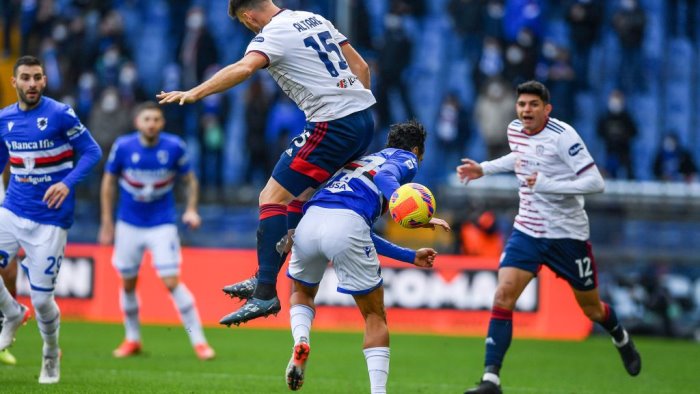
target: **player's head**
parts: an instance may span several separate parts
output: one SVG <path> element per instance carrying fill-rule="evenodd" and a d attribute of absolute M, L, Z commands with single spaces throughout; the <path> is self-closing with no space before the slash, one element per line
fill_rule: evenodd
<path fill-rule="evenodd" d="M 406 122 L 391 125 L 388 135 L 386 147 L 401 149 L 412 152 L 417 156 L 419 161 L 422 160 L 425 149 L 425 141 L 427 136 L 427 132 L 422 124 L 415 120 L 411 120 Z"/>
<path fill-rule="evenodd" d="M 543 128 L 552 109 L 550 102 L 550 95 L 548 90 L 542 83 L 532 80 L 518 85 L 516 89 L 516 110 L 518 117 L 522 123 L 524 129 L 530 132 L 537 132 Z"/>
<path fill-rule="evenodd" d="M 12 86 L 16 89 L 19 103 L 23 110 L 30 109 L 38 105 L 40 101 L 47 83 L 42 64 L 40 60 L 33 56 L 23 56 L 16 60 L 13 70 Z"/>
<path fill-rule="evenodd" d="M 262 29 L 270 20 L 273 15 L 277 13 L 278 9 L 271 0 L 229 0 L 229 4 L 228 13 L 231 18 L 239 20 L 242 24 L 255 33 L 259 33 Z"/>
<path fill-rule="evenodd" d="M 149 101 L 138 105 L 134 111 L 134 123 L 137 130 L 144 139 L 148 142 L 155 142 L 157 139 L 160 132 L 163 128 L 165 124 L 165 121 L 163 113 L 159 105 L 154 102 Z"/>

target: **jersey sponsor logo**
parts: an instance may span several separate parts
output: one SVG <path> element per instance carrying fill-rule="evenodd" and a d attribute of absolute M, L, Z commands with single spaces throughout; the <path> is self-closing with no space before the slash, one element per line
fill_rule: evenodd
<path fill-rule="evenodd" d="M 262 36 L 257 36 L 252 39 L 252 42 L 264 42 L 264 37 Z"/>
<path fill-rule="evenodd" d="M 369 258 L 371 257 L 371 253 L 372 249 L 370 246 L 365 246 L 364 249 L 365 255 Z"/>
<path fill-rule="evenodd" d="M 29 183 L 33 185 L 38 185 L 36 184 L 43 183 L 52 182 L 52 178 L 50 175 L 46 174 L 42 176 L 24 176 L 24 177 L 17 175 L 15 175 L 15 181 L 19 183 Z"/>
<path fill-rule="evenodd" d="M 156 154 L 158 162 L 163 165 L 167 164 L 169 158 L 169 154 L 167 151 L 163 150 L 159 150 Z"/>
<path fill-rule="evenodd" d="M 10 141 L 8 147 L 11 150 L 16 151 L 31 150 L 46 149 L 50 149 L 54 147 L 54 141 L 47 139 L 43 139 L 38 141 Z"/>
<path fill-rule="evenodd" d="M 46 129 L 48 125 L 48 118 L 46 117 L 41 117 L 37 118 L 37 127 L 38 127 L 40 131 L 42 131 Z"/>
<path fill-rule="evenodd" d="M 350 77 L 342 79 L 338 82 L 337 82 L 336 86 L 339 88 L 346 88 L 352 86 L 357 82 L 357 78 L 353 76 L 354 77 Z"/>
<path fill-rule="evenodd" d="M 582 149 L 583 151 L 583 145 L 579 143 L 576 143 L 570 147 L 568 151 L 569 155 L 572 156 L 576 156 Z"/>
<path fill-rule="evenodd" d="M 11 122 L 8 122 L 8 132 L 11 132 L 13 127 L 15 123 L 13 121 L 9 121 Z"/>

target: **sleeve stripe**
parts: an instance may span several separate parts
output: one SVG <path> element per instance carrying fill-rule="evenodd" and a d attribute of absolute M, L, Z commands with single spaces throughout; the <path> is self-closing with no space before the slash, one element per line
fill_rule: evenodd
<path fill-rule="evenodd" d="M 267 62 L 265 66 L 262 68 L 267 68 L 270 64 L 270 60 L 269 56 L 265 53 L 259 50 L 251 50 L 245 54 L 246 56 L 250 53 L 256 53 L 260 55 L 265 57 Z"/>
<path fill-rule="evenodd" d="M 592 162 L 585 166 L 577 172 L 576 173 L 577 176 L 584 172 L 595 165 L 595 164 L 596 163 Z"/>

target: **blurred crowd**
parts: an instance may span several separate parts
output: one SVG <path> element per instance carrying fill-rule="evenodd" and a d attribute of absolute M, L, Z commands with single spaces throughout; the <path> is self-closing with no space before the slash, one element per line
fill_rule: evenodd
<path fill-rule="evenodd" d="M 692 55 L 689 69 L 697 68 L 698 30 L 698 6 L 696 0 L 559 0 L 288 0 L 275 2 L 284 7 L 320 12 L 335 22 L 372 65 L 378 131 L 374 148 L 380 146 L 390 123 L 414 117 L 427 124 L 432 135 L 421 181 L 429 185 L 447 178 L 459 158 L 467 155 L 483 161 L 509 152 L 504 127 L 514 116 L 514 85 L 533 78 L 546 83 L 552 94 L 553 116 L 577 127 L 608 178 L 689 181 L 697 180 L 695 157 L 700 140 L 692 127 L 700 96 L 693 95 L 694 73 L 680 70 L 680 86 L 658 45 L 674 43 Z M 71 104 L 105 151 L 119 135 L 132 130 L 131 110 L 138 101 L 153 100 L 158 90 L 187 90 L 240 57 L 252 35 L 226 15 L 226 1 L 207 0 L 1 0 L 4 34 L 2 53 L 6 59 L 21 54 L 36 54 L 44 61 L 48 82 L 47 95 Z M 168 131 L 184 136 L 202 183 L 204 198 L 221 196 L 223 191 L 248 185 L 255 191 L 262 185 L 290 137 L 302 131 L 305 116 L 279 91 L 266 73 L 260 73 L 239 89 L 209 97 L 196 105 L 164 107 Z M 690 91 L 678 110 L 671 101 L 686 85 Z M 11 34 L 20 35 L 19 48 L 12 48 Z M 350 14 L 337 18 L 339 10 L 349 10 Z M 350 21 L 345 27 L 337 19 Z"/>

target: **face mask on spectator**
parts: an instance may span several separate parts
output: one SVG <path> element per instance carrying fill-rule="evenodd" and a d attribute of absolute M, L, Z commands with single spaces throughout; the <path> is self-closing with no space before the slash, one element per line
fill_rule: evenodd
<path fill-rule="evenodd" d="M 136 78 L 136 70 L 133 66 L 129 66 L 127 65 L 122 68 L 120 72 L 119 79 L 119 83 L 122 85 L 131 85 L 135 82 Z"/>
<path fill-rule="evenodd" d="M 615 97 L 611 97 L 608 103 L 608 108 L 610 112 L 614 114 L 618 114 L 622 112 L 624 108 L 624 102 L 622 99 Z"/>

